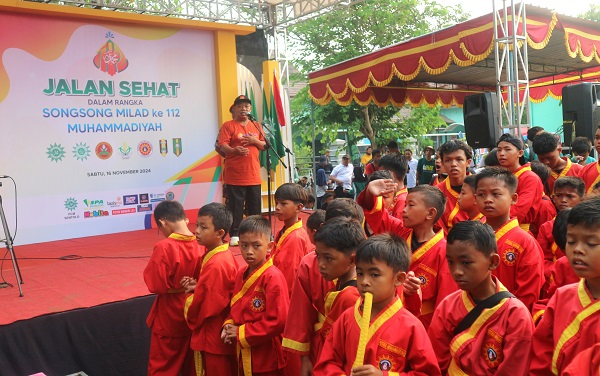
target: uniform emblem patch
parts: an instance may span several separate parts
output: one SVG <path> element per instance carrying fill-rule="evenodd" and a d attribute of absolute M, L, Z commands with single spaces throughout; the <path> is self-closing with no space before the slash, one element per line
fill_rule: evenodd
<path fill-rule="evenodd" d="M 389 357 L 385 356 L 381 356 L 378 360 L 379 369 L 382 371 L 391 371 L 393 368 L 393 364 Z"/>
<path fill-rule="evenodd" d="M 513 249 L 509 249 L 504 253 L 503 262 L 508 265 L 510 266 L 514 265 L 517 259 L 517 254 L 515 250 Z"/>
<path fill-rule="evenodd" d="M 503 357 L 502 352 L 498 344 L 494 341 L 487 341 L 481 350 L 482 354 L 481 354 L 488 366 L 492 368 L 497 368 Z"/>
<path fill-rule="evenodd" d="M 264 300 L 257 296 L 254 296 L 251 302 L 251 307 L 253 311 L 258 312 L 264 311 L 265 307 L 264 304 Z"/>

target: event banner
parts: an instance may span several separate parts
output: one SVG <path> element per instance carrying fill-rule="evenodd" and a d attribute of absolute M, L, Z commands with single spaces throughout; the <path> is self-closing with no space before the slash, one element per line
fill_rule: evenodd
<path fill-rule="evenodd" d="M 0 174 L 12 177 L 16 183 L 17 202 L 15 206 L 12 181 L 1 179 L 0 193 L 11 231 L 18 217 L 16 245 L 149 228 L 153 209 L 163 199 L 176 199 L 183 203 L 186 209 L 198 208 L 208 202 L 221 201 L 220 160 L 213 149 L 218 130 L 213 33 L 205 31 L 104 23 L 0 12 L 0 154 Z"/>

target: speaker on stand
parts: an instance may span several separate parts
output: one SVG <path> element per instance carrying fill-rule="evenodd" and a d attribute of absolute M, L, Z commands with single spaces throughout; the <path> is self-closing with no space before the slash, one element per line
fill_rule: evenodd
<path fill-rule="evenodd" d="M 497 120 L 498 116 L 498 108 L 497 104 L 496 93 L 488 92 L 469 96 L 464 98 L 463 112 L 465 127 L 465 132 L 467 143 L 473 148 L 495 148 L 499 137 Z"/>
<path fill-rule="evenodd" d="M 588 82 L 564 86 L 562 92 L 562 103 L 563 121 L 564 141 L 566 145 L 570 146 L 574 137 L 585 137 L 593 142 L 597 127 L 600 125 L 600 83 L 593 83 Z"/>

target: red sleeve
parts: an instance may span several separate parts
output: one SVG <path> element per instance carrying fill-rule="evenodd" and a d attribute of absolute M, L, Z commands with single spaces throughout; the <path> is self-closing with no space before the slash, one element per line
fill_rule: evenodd
<path fill-rule="evenodd" d="M 539 324 L 535 329 L 533 336 L 532 350 L 531 355 L 531 360 L 529 372 L 530 376 L 540 375 L 541 376 L 552 375 L 551 368 L 554 346 L 553 327 L 555 315 L 556 296 L 553 296 L 550 300 L 543 316 Z"/>
<path fill-rule="evenodd" d="M 298 267 L 302 259 L 308 252 L 310 243 L 307 237 L 302 237 L 297 234 L 298 231 L 305 231 L 302 229 L 291 232 L 281 245 L 273 259 L 273 263 L 283 274 L 285 278 L 288 290 L 291 292 L 293 288 L 293 284 L 296 278 Z"/>
<path fill-rule="evenodd" d="M 363 208 L 366 220 L 374 234 L 380 234 L 386 232 L 393 232 L 405 238 L 410 231 L 410 229 L 404 228 L 402 220 L 391 216 L 383 207 L 383 201 L 381 197 L 376 197 L 364 195 L 363 196 L 364 190 L 357 199 L 358 204 Z M 372 201 L 368 203 L 368 197 L 372 197 Z"/>
<path fill-rule="evenodd" d="M 265 311 L 262 319 L 257 321 L 246 323 L 238 327 L 238 342 L 241 348 L 246 348 L 269 342 L 273 338 L 282 334 L 284 329 L 289 307 L 289 295 L 284 277 L 277 269 L 275 273 L 271 271 L 268 276 L 262 278 L 269 278 L 264 282 L 265 296 Z"/>
<path fill-rule="evenodd" d="M 542 252 L 537 243 L 530 235 L 521 244 L 524 250 L 523 255 L 523 260 L 519 263 L 516 274 L 516 287 L 512 293 L 520 299 L 523 304 L 531 311 L 534 303 L 539 299 L 540 292 L 544 282 L 541 255 Z"/>
<path fill-rule="evenodd" d="M 412 370 L 407 372 L 400 372 L 399 375 L 422 376 L 432 376 L 441 375 L 435 353 L 426 331 L 420 322 L 415 322 L 415 324 L 408 328 L 411 332 L 409 335 L 411 339 L 410 345 L 407 346 L 406 362 L 408 366 L 406 368 Z"/>
<path fill-rule="evenodd" d="M 530 219 L 527 215 L 532 211 L 536 213 L 542 201 L 543 186 L 539 177 L 532 172 L 526 171 L 518 180 L 518 196 L 517 203 L 511 206 L 511 210 L 510 211 L 511 217 L 517 217 L 519 223 L 529 223 Z"/>
<path fill-rule="evenodd" d="M 422 303 L 422 293 L 421 288 L 415 293 L 410 296 L 405 296 L 402 285 L 397 288 L 397 294 L 401 297 L 404 307 L 412 314 L 416 317 L 418 317 L 421 315 Z"/>
<path fill-rule="evenodd" d="M 150 259 L 143 273 L 144 280 L 148 288 L 149 292 L 157 294 L 166 294 L 170 288 L 182 288 L 178 282 L 176 286 L 173 286 L 170 278 L 174 272 L 174 269 L 177 268 L 177 264 L 171 265 L 164 256 L 166 251 L 167 243 L 163 242 L 160 242 L 155 245 Z"/>
<path fill-rule="evenodd" d="M 530 364 L 531 356 L 533 330 L 534 330 L 532 319 L 530 313 L 518 302 L 509 301 L 505 304 L 511 304 L 506 327 L 502 347 L 504 361 L 499 364 L 497 369 L 496 374 L 501 375 L 527 375 Z"/>
<path fill-rule="evenodd" d="M 430 339 L 442 374 L 446 373 L 451 360 L 450 347 L 450 342 L 454 336 L 453 332 L 456 325 L 454 322 L 455 315 L 459 314 L 459 307 L 456 307 L 454 303 L 455 299 L 450 298 L 440 304 L 440 305 L 435 311 L 430 325 L 428 331 L 428 335 Z"/>
<path fill-rule="evenodd" d="M 540 228 L 536 239 L 539 245 L 543 252 L 544 256 L 544 273 L 545 277 L 549 277 L 552 267 L 554 263 L 554 256 L 552 252 L 552 245 L 554 241 L 552 235 L 552 229 L 554 221 L 544 223 Z"/>
<path fill-rule="evenodd" d="M 219 146 L 223 144 L 230 144 L 230 143 L 232 136 L 232 129 L 230 125 L 230 122 L 224 122 L 219 132 L 217 140 L 217 143 Z"/>
<path fill-rule="evenodd" d="M 349 317 L 345 312 L 340 319 L 335 322 L 331 331 L 326 340 L 317 363 L 314 368 L 314 376 L 332 376 L 345 375 L 344 366 L 347 362 L 345 351 L 346 341 L 346 331 L 344 326 Z"/>

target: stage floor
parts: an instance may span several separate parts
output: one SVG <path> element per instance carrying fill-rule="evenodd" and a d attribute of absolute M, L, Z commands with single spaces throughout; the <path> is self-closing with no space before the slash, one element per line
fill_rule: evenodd
<path fill-rule="evenodd" d="M 18 246 L 14 247 L 24 283 L 22 287 L 24 296 L 20 298 L 10 257 L 6 254 L 1 269 L 3 279 L 14 286 L 0 289 L 0 325 L 6 325 L 14 322 L 48 314 L 101 305 L 106 303 L 122 301 L 132 298 L 149 295 L 142 274 L 152 252 L 154 244 L 164 237 L 155 229 L 137 231 Z M 244 263 L 237 247 L 231 247 L 241 267 Z M 279 231 L 283 224 L 273 217 L 274 231 Z M 301 217 L 305 221 L 310 213 L 302 213 Z M 195 218 L 189 222 L 192 230 L 195 225 Z"/>

